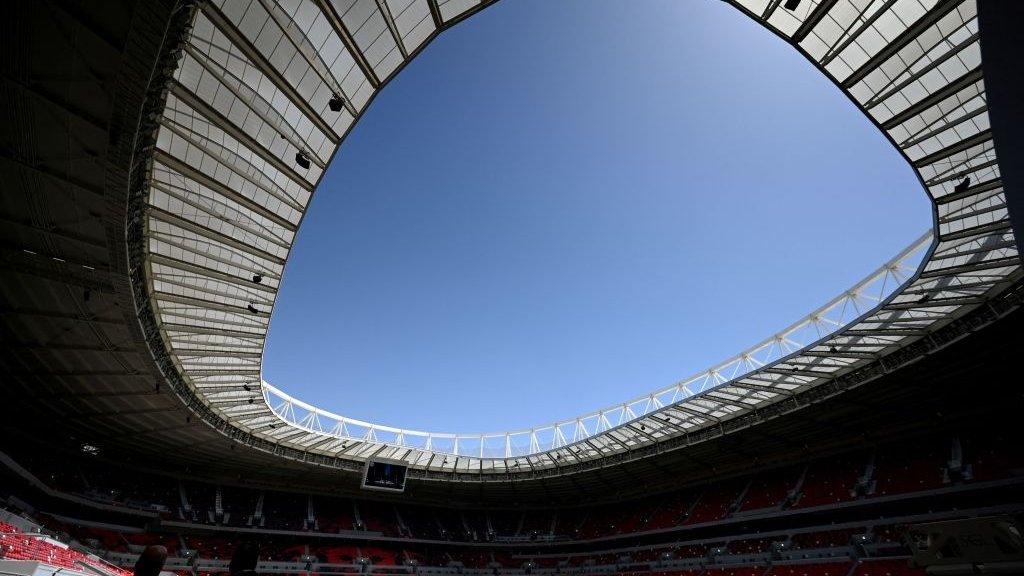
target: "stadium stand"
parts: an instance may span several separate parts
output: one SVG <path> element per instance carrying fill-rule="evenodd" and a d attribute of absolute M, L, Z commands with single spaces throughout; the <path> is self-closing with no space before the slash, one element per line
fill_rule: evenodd
<path fill-rule="evenodd" d="M 6 522 L 0 522 L 0 559 L 11 560 L 36 561 L 56 568 L 68 570 L 68 573 L 91 573 L 90 569 L 106 576 L 130 576 L 132 572 L 107 563 L 93 555 L 72 549 L 66 544 L 41 533 L 24 533 L 17 527 Z"/>
<path fill-rule="evenodd" d="M 54 483 L 49 487 L 100 503 L 159 511 L 162 518 L 195 525 L 228 526 L 323 533 L 372 532 L 388 537 L 465 542 L 480 541 L 470 519 L 486 527 L 493 540 L 505 541 L 586 540 L 752 518 L 740 502 L 770 502 L 792 491 L 796 501 L 804 503 L 793 512 L 828 507 L 832 502 L 811 506 L 806 494 L 823 494 L 833 490 L 833 479 L 844 474 L 852 479 L 850 462 L 871 461 L 858 451 L 815 460 L 796 468 L 790 466 L 641 499 L 624 504 L 562 510 L 455 510 L 447 508 L 264 490 L 258 492 L 228 484 L 214 485 L 182 481 L 158 475 L 140 475 L 149 491 L 136 491 L 129 501 L 117 498 L 117 489 L 104 486 L 109 472 L 97 461 L 82 461 L 75 472 L 83 484 Z M 924 494 L 972 492 L 975 486 L 980 491 L 993 482 L 1010 480 L 1024 482 L 1015 460 L 999 456 L 997 447 L 986 447 L 980 454 L 970 450 L 961 456 L 968 467 L 984 457 L 988 480 L 958 477 L 957 481 L 942 480 L 949 475 L 949 453 L 960 440 L 946 435 L 928 440 L 933 448 L 908 459 L 893 472 L 866 464 L 860 480 L 876 486 L 844 497 L 840 502 L 867 504 L 876 499 Z M 799 547 L 845 546 L 857 530 L 841 529 L 794 535 L 792 544 Z M 877 450 L 891 459 L 915 449 L 918 441 L 884 446 Z M 106 543 L 142 537 L 136 534 L 113 535 L 94 528 L 89 536 Z M 909 476 L 910 481 L 886 481 L 884 490 L 876 488 L 889 474 Z M 798 490 L 789 487 L 798 470 L 808 470 Z M 53 464 L 40 461 L 42 477 L 51 482 Z M 218 511 L 216 501 L 233 502 L 230 515 Z M 757 506 L 754 510 L 769 508 L 778 514 L 787 512 L 781 506 Z M 745 544 L 763 548 L 766 542 L 755 539 Z M 206 550 L 201 542 L 193 542 L 195 549 Z M 174 486 L 187 487 L 176 494 Z M 693 508 L 687 517 L 684 508 Z M 462 525 L 449 529 L 446 525 Z"/>
<path fill-rule="evenodd" d="M 134 493 L 131 506 L 110 497 L 104 481 L 112 476 L 104 463 L 95 459 L 80 460 L 74 474 L 82 483 L 61 483 L 49 467 L 68 465 L 49 462 L 39 470 L 51 490 L 92 504 L 77 508 L 81 520 L 45 516 L 48 526 L 88 545 L 110 561 L 127 567 L 142 546 L 159 543 L 168 547 L 172 563 L 216 567 L 230 557 L 240 541 L 258 539 L 263 560 L 299 573 L 307 566 L 347 566 L 353 569 L 389 570 L 403 568 L 528 569 L 535 573 L 575 566 L 588 571 L 643 574 L 656 572 L 667 563 L 696 562 L 703 574 L 880 574 L 897 575 L 922 573 L 907 566 L 909 552 L 902 537 L 907 524 L 969 512 L 967 506 L 984 507 L 1005 499 L 994 487 L 1020 493 L 1024 480 L 1014 460 L 1000 456 L 998 447 L 964 450 L 961 458 L 968 464 L 985 457 L 993 479 L 960 478 L 955 482 L 943 482 L 942 468 L 950 466 L 949 452 L 957 445 L 977 446 L 966 432 L 880 446 L 874 450 L 889 458 L 920 446 L 932 446 L 906 461 L 914 470 L 929 471 L 941 480 L 909 483 L 895 494 L 868 489 L 843 500 L 851 512 L 845 525 L 834 526 L 835 513 L 821 517 L 818 510 L 835 510 L 830 504 L 786 510 L 779 506 L 761 506 L 762 512 L 752 516 L 736 504 L 746 490 L 746 502 L 770 502 L 792 490 L 800 473 L 805 476 L 799 490 L 826 493 L 815 482 L 829 483 L 861 460 L 870 471 L 870 459 L 864 452 L 842 453 L 804 463 L 619 504 L 569 510 L 473 510 L 303 494 L 179 480 L 168 476 L 139 473 L 140 485 L 148 486 L 147 497 L 171 499 L 159 502 L 138 502 L 141 492 Z M 89 519 L 100 505 L 128 511 L 151 510 L 161 519 L 159 531 L 142 532 L 138 526 L 101 524 Z M 478 543 L 472 531 L 443 529 L 442 517 L 450 523 L 480 517 L 492 532 L 488 551 L 462 547 Z M 247 533 L 232 531 L 237 524 L 219 513 L 197 513 L 197 506 L 215 507 L 218 500 L 249 503 L 233 512 L 243 519 L 274 516 L 274 521 L 241 522 Z M 588 552 L 525 554 L 507 546 L 527 546 L 543 540 L 554 546 L 593 542 Z M 30 489 L 6 494 L 7 499 L 32 497 Z M 675 515 L 688 506 L 697 511 L 684 520 Z M 898 523 L 888 519 L 897 510 L 906 518 Z M 655 540 L 640 545 L 629 537 Z M 448 546 L 436 551 L 432 543 Z M 352 519 L 357 513 L 364 527 Z M 173 486 L 188 487 L 175 493 Z M 673 535 L 666 543 L 661 534 Z"/>
<path fill-rule="evenodd" d="M 800 471 L 790 468 L 779 470 L 761 474 L 751 479 L 750 483 L 742 500 L 741 510 L 747 511 L 768 508 L 781 507 L 788 504 L 787 499 L 791 492 L 795 492 Z"/>

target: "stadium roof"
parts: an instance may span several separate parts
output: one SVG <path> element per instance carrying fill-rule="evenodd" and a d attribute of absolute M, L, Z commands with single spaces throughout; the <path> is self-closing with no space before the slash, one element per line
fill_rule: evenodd
<path fill-rule="evenodd" d="M 185 476 L 202 475 L 220 482 L 333 491 L 356 491 L 364 448 L 416 458 L 429 452 L 362 438 L 340 450 L 341 439 L 284 423 L 258 395 L 260 353 L 277 281 L 272 268 L 255 268 L 255 254 L 278 255 L 288 208 L 280 189 L 307 196 L 314 179 L 295 161 L 296 148 L 265 117 L 293 136 L 298 130 L 255 100 L 251 105 L 226 88 L 215 98 L 186 98 L 186 52 L 201 52 L 188 28 L 217 6 L 170 0 L 70 1 L 16 4 L 4 21 L 0 121 L 0 222 L 0 370 L 4 384 L 5 450 L 57 457 L 91 446 L 90 457 Z M 690 401 L 722 406 L 721 416 L 682 404 L 663 407 L 668 423 L 656 411 L 582 440 L 580 455 L 570 446 L 517 458 L 435 455 L 431 465 L 411 470 L 407 497 L 448 502 L 581 502 L 621 498 L 660 485 L 711 478 L 784 459 L 796 459 L 942 425 L 951 418 L 974 420 L 1012 413 L 1019 399 L 1015 364 L 1004 361 L 1019 349 L 1020 304 L 1024 301 L 1019 256 L 1006 212 L 1020 207 L 1018 127 L 1008 90 L 1018 79 L 1013 18 L 992 19 L 1017 3 L 981 1 L 982 72 L 974 1 L 802 1 L 793 12 L 777 2 L 734 6 L 771 29 L 818 64 L 888 137 L 917 171 L 934 207 L 935 230 L 923 263 L 884 303 L 865 300 L 855 323 L 817 343 L 804 335 L 795 339 L 805 347 Z M 273 111 L 302 107 L 297 119 L 334 121 L 330 92 L 313 105 L 299 97 L 312 80 L 286 75 L 242 36 L 232 36 L 233 56 L 205 45 L 225 60 L 219 69 L 247 75 L 235 90 L 253 95 L 274 89 Z M 371 48 L 391 34 L 379 2 L 368 0 L 355 7 L 369 17 L 342 26 L 332 20 L 313 32 L 354 34 L 341 43 L 358 61 L 351 73 L 368 78 Z M 425 6 L 430 34 L 459 21 L 453 5 L 418 0 L 401 10 L 390 0 L 384 7 L 396 20 Z M 150 205 L 152 183 L 171 173 L 188 160 L 177 182 L 191 184 L 164 211 Z M 177 258 L 158 263 L 156 246 L 168 240 L 186 248 Z M 332 6 L 303 4 L 310 14 L 329 14 Z M 276 25 L 269 22 L 256 38 L 271 39 Z M 267 68 L 245 73 L 245 58 Z M 378 24 L 382 40 L 360 33 Z M 214 75 L 203 75 L 203 86 L 220 86 Z"/>
<path fill-rule="evenodd" d="M 166 378 L 207 421 L 226 423 L 228 435 L 252 443 L 354 463 L 373 457 L 397 458 L 426 473 L 459 472 L 502 475 L 543 470 L 610 457 L 718 425 L 830 383 L 902 348 L 978 306 L 1019 277 L 1020 270 L 987 113 L 975 1 L 804 0 L 791 9 L 778 0 L 744 0 L 730 3 L 797 49 L 840 88 L 893 143 L 917 173 L 934 207 L 934 230 L 850 290 L 764 342 L 676 385 L 579 418 L 520 431 L 483 434 L 426 433 L 359 421 L 321 410 L 261 381 L 262 352 L 282 273 L 310 198 L 341 142 L 377 92 L 437 34 L 492 2 L 417 0 L 221 0 L 193 5 L 183 44 L 171 47 L 163 100 L 147 102 L 155 116 L 151 141 L 138 142 L 148 161 L 139 167 L 128 232 L 134 291 L 145 336 Z M 916 271 L 905 263 L 926 251 Z"/>

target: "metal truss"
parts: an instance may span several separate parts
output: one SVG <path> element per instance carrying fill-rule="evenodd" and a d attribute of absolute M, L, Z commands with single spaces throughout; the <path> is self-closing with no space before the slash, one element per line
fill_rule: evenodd
<path fill-rule="evenodd" d="M 487 434 L 429 433 L 379 425 L 332 414 L 291 397 L 261 379 L 262 352 L 283 269 L 312 194 L 341 142 L 378 92 L 439 33 L 492 3 L 472 0 L 293 0 L 213 0 L 197 4 L 190 30 L 156 99 L 152 143 L 143 147 L 137 228 L 130 226 L 128 242 L 139 315 L 153 353 L 168 380 L 196 413 L 228 436 L 272 453 L 347 468 L 370 457 L 401 458 L 426 478 L 462 473 L 498 477 L 547 470 L 570 470 L 589 461 L 613 461 L 672 441 L 723 431 L 752 414 L 769 412 L 808 391 L 823 390 L 908 350 L 1001 293 L 1020 276 L 1020 261 L 1008 216 L 987 114 L 975 0 L 805 0 L 790 11 L 777 0 L 731 0 L 731 4 L 801 52 L 864 112 L 911 164 L 932 202 L 935 228 L 852 288 L 779 333 L 724 362 L 676 384 L 607 409 L 527 430 Z"/>
<path fill-rule="evenodd" d="M 265 401 L 280 418 L 311 433 L 478 458 L 511 458 L 552 450 L 582 441 L 672 405 L 677 404 L 727 383 L 749 392 L 755 392 L 767 398 L 789 393 L 786 384 L 769 391 L 762 385 L 751 387 L 739 382 L 743 375 L 770 384 L 755 372 L 807 347 L 840 329 L 884 301 L 911 276 L 933 240 L 930 229 L 912 244 L 855 285 L 793 324 L 723 362 L 666 388 L 576 418 L 518 431 L 475 434 L 436 433 L 390 427 L 349 418 L 329 412 L 299 400 L 266 382 L 262 382 Z M 805 351 L 809 355 L 849 360 L 875 358 L 879 342 L 846 345 L 831 352 Z M 697 412 L 698 417 L 713 418 L 704 412 Z"/>

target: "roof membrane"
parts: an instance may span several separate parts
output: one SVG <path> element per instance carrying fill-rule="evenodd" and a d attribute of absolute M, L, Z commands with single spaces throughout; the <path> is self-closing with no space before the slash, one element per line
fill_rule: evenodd
<path fill-rule="evenodd" d="M 728 2 L 802 53 L 882 131 L 916 171 L 933 207 L 935 227 L 856 285 L 788 327 L 727 360 L 671 386 L 577 418 L 518 431 L 477 434 L 429 433 L 359 421 L 318 409 L 261 380 L 262 353 L 284 266 L 313 192 L 343 139 L 379 90 L 436 35 L 494 2 L 465 0 L 220 0 L 199 4 L 188 41 L 168 89 L 146 182 L 145 232 L 139 240 L 145 263 L 140 287 L 160 329 L 149 342 L 170 356 L 180 377 L 201 402 L 239 432 L 307 454 L 361 462 L 373 456 L 407 461 L 416 470 L 504 475 L 608 458 L 716 426 L 835 380 L 886 357 L 984 303 L 1021 274 L 987 115 L 975 0 L 804 0 L 790 11 L 781 0 L 740 0 Z"/>

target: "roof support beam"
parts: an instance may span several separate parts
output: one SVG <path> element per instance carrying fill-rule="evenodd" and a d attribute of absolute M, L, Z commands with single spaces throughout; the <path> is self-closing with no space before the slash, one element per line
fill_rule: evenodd
<path fill-rule="evenodd" d="M 961 91 L 983 78 L 981 67 L 979 66 L 937 91 L 912 105 L 883 123 L 882 128 L 888 131 Z"/>
<path fill-rule="evenodd" d="M 962 51 L 977 43 L 978 36 L 975 34 L 963 40 L 953 47 L 939 58 L 918 69 L 914 70 L 911 74 L 894 85 L 888 83 L 884 91 L 876 93 L 868 100 L 863 103 L 864 108 L 869 110 L 873 109 L 879 104 L 888 100 L 893 96 L 919 80 L 933 70 L 937 69 L 948 60 L 959 57 Z M 910 63 L 912 68 L 914 63 Z"/>
<path fill-rule="evenodd" d="M 409 55 L 401 35 L 398 30 L 386 0 L 375 0 L 379 10 L 381 13 L 389 29 L 404 60 L 408 59 Z"/>
<path fill-rule="evenodd" d="M 899 0 L 886 0 L 885 4 L 879 7 L 869 16 L 861 22 L 863 16 L 876 3 L 872 2 L 867 2 L 856 18 L 852 19 L 849 26 L 846 28 L 840 38 L 845 36 L 845 40 L 836 45 L 831 46 L 819 63 L 823 67 L 827 66 L 832 60 L 840 54 L 852 43 L 857 40 L 863 32 L 873 25 L 875 21 L 890 9 Z M 857 29 L 851 32 L 852 28 L 859 22 L 861 23 Z"/>
<path fill-rule="evenodd" d="M 782 395 L 787 396 L 791 396 L 793 395 L 792 391 L 781 388 L 776 388 L 769 386 L 760 386 L 744 383 L 740 381 L 732 381 L 728 385 L 733 386 L 751 391 Z"/>
<path fill-rule="evenodd" d="M 290 166 L 222 114 L 196 95 L 186 87 L 175 80 L 171 86 L 171 93 L 180 100 L 223 130 L 250 150 L 254 152 L 279 171 L 308 191 L 312 191 L 314 187 L 311 183 L 301 176 Z"/>
<path fill-rule="evenodd" d="M 887 44 L 883 48 L 843 81 L 841 85 L 844 89 L 849 89 L 879 66 L 906 46 L 918 38 L 923 32 L 951 11 L 960 5 L 960 1 L 952 1 L 940 0 L 938 4 L 893 40 Z"/>
<path fill-rule="evenodd" d="M 703 420 L 710 420 L 716 422 L 716 423 L 721 421 L 719 417 L 714 416 L 709 412 L 707 413 L 696 410 L 683 405 L 684 404 L 676 404 L 672 408 Z"/>
<path fill-rule="evenodd" d="M 792 43 L 799 44 L 806 37 L 829 11 L 838 0 L 821 0 L 792 36 Z"/>
<path fill-rule="evenodd" d="M 202 2 L 201 7 L 202 11 L 230 40 L 237 47 L 245 54 L 248 59 L 280 89 L 313 124 L 336 145 L 340 142 L 340 136 L 324 120 L 283 76 L 262 54 L 236 26 L 211 2 Z"/>
<path fill-rule="evenodd" d="M 437 0 L 426 0 L 435 26 L 438 32 L 444 29 L 444 25 L 437 2 Z"/>
<path fill-rule="evenodd" d="M 265 337 L 262 333 L 253 333 L 235 330 L 229 330 L 221 328 L 213 328 L 196 326 L 174 323 L 162 323 L 160 326 L 162 330 L 190 333 L 194 334 L 233 337 L 244 339 L 261 340 Z"/>
<path fill-rule="evenodd" d="M 262 357 L 262 349 L 258 348 L 250 352 L 243 352 L 235 350 L 201 349 L 177 347 L 174 350 L 177 355 L 183 358 L 207 357 L 244 358 L 258 359 Z"/>
<path fill-rule="evenodd" d="M 1011 223 L 1006 220 L 999 220 L 994 222 L 967 228 L 961 230 L 940 235 L 940 240 L 954 240 L 976 236 L 989 235 L 993 233 L 1011 229 Z M 922 274 L 922 277 L 930 277 L 936 271 L 929 271 L 929 275 Z"/>
<path fill-rule="evenodd" d="M 293 232 L 297 229 L 297 225 L 287 220 L 251 199 L 239 193 L 172 155 L 158 149 L 154 154 L 154 160 L 207 187 L 262 216 L 289 231 Z"/>
<path fill-rule="evenodd" d="M 982 262 L 971 263 L 928 271 L 921 275 L 922 278 L 944 277 L 972 272 L 1018 265 L 1019 261 L 1018 256 L 1015 255 Z M 1009 224 L 1005 222 L 1000 223 L 1005 229 L 1009 229 Z"/>
<path fill-rule="evenodd" d="M 962 140 L 944 148 L 913 161 L 913 166 L 919 169 L 958 153 L 992 140 L 992 136 L 991 129 L 979 133 L 969 138 Z"/>
<path fill-rule="evenodd" d="M 956 306 L 972 306 L 984 303 L 985 299 L 981 297 L 954 297 L 950 298 L 933 299 L 926 302 L 917 302 L 893 303 L 887 306 L 887 308 L 898 310 L 910 310 L 939 307 Z"/>
<path fill-rule="evenodd" d="M 275 21 L 285 36 L 309 65 L 312 72 L 316 73 L 326 85 L 330 87 L 333 93 L 343 97 L 342 106 L 354 117 L 358 114 L 351 102 L 350 95 L 346 93 L 331 72 L 328 66 L 322 59 L 316 48 L 310 44 L 309 40 L 287 13 L 275 2 L 268 0 L 259 0 L 271 19 Z"/>
<path fill-rule="evenodd" d="M 367 60 L 365 56 L 359 48 L 341 18 L 337 13 L 329 0 L 314 0 L 317 5 L 325 15 L 345 47 L 374 89 L 375 90 L 380 87 L 381 83 L 374 70 Z"/>
<path fill-rule="evenodd" d="M 149 206 L 146 211 L 160 220 L 187 230 L 205 238 L 215 243 L 220 243 L 240 251 L 284 267 L 284 259 L 261 250 L 248 244 L 240 242 L 207 227 L 185 219 L 159 208 Z M 161 234 L 150 231 L 150 237 L 159 237 Z M 188 251 L 192 251 L 188 247 L 178 246 Z"/>
<path fill-rule="evenodd" d="M 269 318 L 269 313 L 264 311 L 254 313 L 241 306 L 232 306 L 209 300 L 173 294 L 154 290 L 152 293 L 153 298 L 162 302 L 170 302 L 198 307 L 213 310 L 217 310 L 231 313 L 249 315 L 256 317 Z"/>
<path fill-rule="evenodd" d="M 188 272 L 207 277 L 218 279 L 225 282 L 237 284 L 244 284 L 247 289 L 255 290 L 268 293 L 272 298 L 278 291 L 266 285 L 253 283 L 250 278 L 243 278 L 215 270 L 208 267 L 198 265 L 186 262 L 160 254 L 156 254 L 150 253 L 149 258 L 150 262 L 167 266 L 184 272 Z M 254 273 L 260 273 L 265 277 L 269 276 L 258 271 L 254 271 Z"/>
<path fill-rule="evenodd" d="M 995 251 L 1007 248 L 1012 248 L 1016 246 L 1014 240 L 1010 239 L 1003 239 L 992 243 L 991 245 L 953 251 L 932 259 L 933 262 L 941 262 L 945 260 L 958 258 L 967 255 L 975 255 L 980 254 L 987 256 L 995 253 Z M 953 287 L 961 290 L 972 286 L 963 283 L 959 283 Z M 907 289 L 903 294 L 911 294 L 916 291 Z"/>
<path fill-rule="evenodd" d="M 761 19 L 767 22 L 771 17 L 780 4 L 781 4 L 782 0 L 771 0 L 761 15 Z"/>
<path fill-rule="evenodd" d="M 1003 184 L 1001 178 L 997 178 L 975 184 L 960 192 L 951 193 L 934 199 L 936 205 L 943 205 L 955 201 L 996 189 L 1001 188 Z"/>

